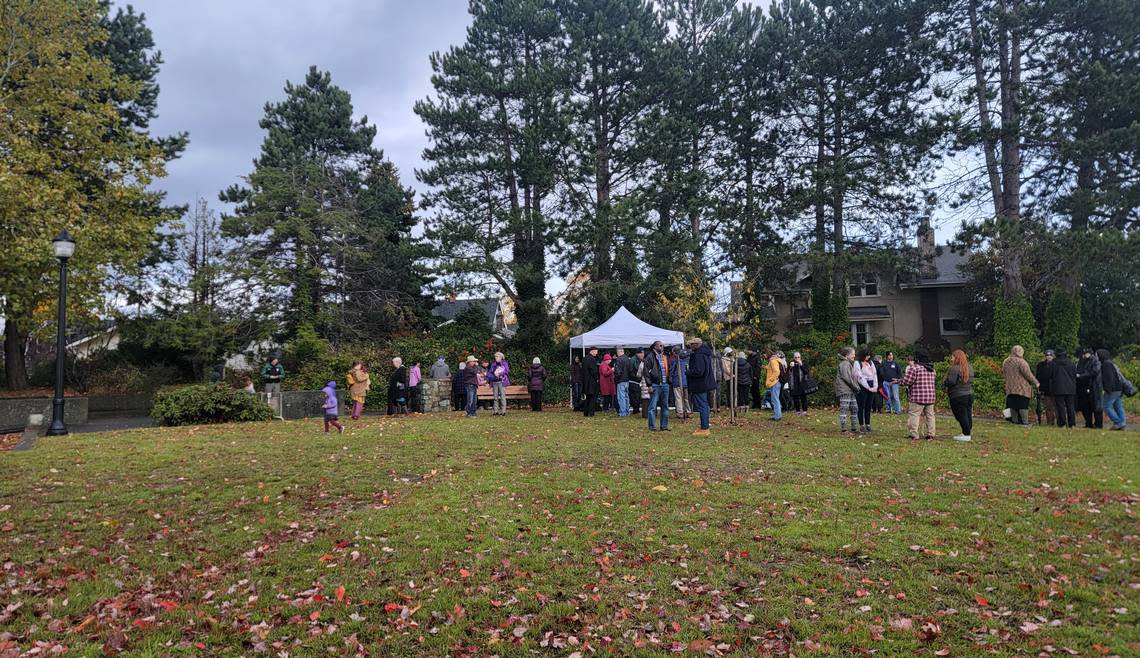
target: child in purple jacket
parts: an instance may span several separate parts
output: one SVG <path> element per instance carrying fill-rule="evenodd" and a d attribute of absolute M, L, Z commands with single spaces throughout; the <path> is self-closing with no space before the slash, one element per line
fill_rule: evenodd
<path fill-rule="evenodd" d="M 340 433 L 344 433 L 344 426 L 339 423 L 338 414 L 338 410 L 339 404 L 336 393 L 336 381 L 329 381 L 322 390 L 325 394 L 324 409 L 324 429 L 325 433 L 330 433 L 330 427 L 336 427 Z"/>

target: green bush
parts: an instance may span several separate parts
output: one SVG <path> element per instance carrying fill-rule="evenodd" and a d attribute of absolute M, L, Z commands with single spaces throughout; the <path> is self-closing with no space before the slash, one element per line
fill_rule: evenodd
<path fill-rule="evenodd" d="M 154 398 L 152 417 L 157 425 L 168 426 L 236 422 L 265 421 L 272 420 L 273 411 L 257 398 L 239 390 L 211 384 L 200 384 L 157 393 Z"/>
<path fill-rule="evenodd" d="M 999 299 L 995 304 L 994 313 L 994 335 L 993 339 L 994 351 L 998 354 L 1007 354 L 1014 345 L 1024 346 L 1027 357 L 1041 352 L 1031 303 L 1027 296 L 1022 296 L 1008 301 Z"/>
<path fill-rule="evenodd" d="M 1064 348 L 1071 354 L 1075 353 L 1078 344 L 1081 322 L 1081 299 L 1079 295 L 1058 289 L 1053 291 L 1050 296 L 1045 311 L 1045 320 L 1043 336 L 1043 346 L 1052 349 Z"/>
<path fill-rule="evenodd" d="M 1133 358 L 1127 359 L 1122 358 L 1113 360 L 1118 365 L 1124 375 L 1128 379 L 1135 385 L 1140 386 L 1140 358 Z M 1140 395 L 1129 398 L 1124 398 L 1124 404 L 1127 415 L 1140 415 Z"/>

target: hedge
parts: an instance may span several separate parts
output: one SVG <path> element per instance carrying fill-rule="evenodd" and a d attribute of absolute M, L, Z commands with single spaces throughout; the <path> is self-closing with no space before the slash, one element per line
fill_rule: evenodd
<path fill-rule="evenodd" d="M 201 384 L 160 392 L 155 395 L 152 417 L 156 424 L 162 426 L 171 426 L 238 422 L 267 421 L 273 418 L 272 409 L 257 398 L 243 391 L 222 385 Z"/>

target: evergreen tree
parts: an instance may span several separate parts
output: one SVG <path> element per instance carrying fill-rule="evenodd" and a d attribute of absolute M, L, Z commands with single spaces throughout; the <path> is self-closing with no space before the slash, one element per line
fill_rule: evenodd
<path fill-rule="evenodd" d="M 221 200 L 238 204 L 234 215 L 223 217 L 222 229 L 225 236 L 241 239 L 254 297 L 261 303 L 265 315 L 281 322 L 283 340 L 291 339 L 304 325 L 333 340 L 382 335 L 410 326 L 422 307 L 422 276 L 413 262 L 416 252 L 409 235 L 413 223 L 411 191 L 400 184 L 395 168 L 373 144 L 377 130 L 365 117 L 354 119 L 350 94 L 332 83 L 330 74 L 311 67 L 301 85 L 286 83 L 284 101 L 267 104 L 260 124 L 266 135 L 245 186 L 232 186 L 221 193 Z"/>
<path fill-rule="evenodd" d="M 654 82 L 660 74 L 662 45 L 667 35 L 663 21 L 646 0 L 560 0 L 557 6 L 567 34 L 567 62 L 573 94 L 565 108 L 571 139 L 566 160 L 564 199 L 572 218 L 563 234 L 568 275 L 586 268 L 591 283 L 584 288 L 583 320 L 591 325 L 605 320 L 620 305 L 640 305 L 642 230 L 645 220 L 643 167 L 647 147 L 641 138 L 651 109 L 658 101 Z"/>
<path fill-rule="evenodd" d="M 472 0 L 469 9 L 472 19 L 464 45 L 431 56 L 435 97 L 417 102 L 414 110 L 427 125 L 431 146 L 423 152 L 429 167 L 417 173 L 421 181 L 433 188 L 423 202 L 433 213 L 427 220 L 426 233 L 439 259 L 441 272 L 449 277 L 452 287 L 495 284 L 513 300 L 519 324 L 517 339 L 526 345 L 549 341 L 545 286 L 549 272 L 547 256 L 554 243 L 550 206 L 566 141 L 565 120 L 561 113 L 568 90 L 565 64 L 562 59 L 564 34 L 553 0 Z"/>

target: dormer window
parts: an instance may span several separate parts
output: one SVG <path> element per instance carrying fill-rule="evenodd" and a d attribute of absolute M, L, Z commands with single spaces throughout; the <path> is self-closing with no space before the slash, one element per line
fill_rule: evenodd
<path fill-rule="evenodd" d="M 873 273 L 864 273 L 855 276 L 859 279 L 854 281 L 849 286 L 849 297 L 875 297 L 879 296 L 879 279 L 877 274 Z"/>

